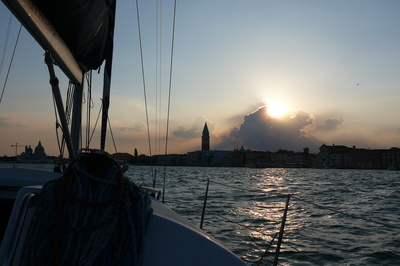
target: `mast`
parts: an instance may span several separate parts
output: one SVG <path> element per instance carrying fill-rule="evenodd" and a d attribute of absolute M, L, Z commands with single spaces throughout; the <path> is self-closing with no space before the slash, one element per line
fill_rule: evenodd
<path fill-rule="evenodd" d="M 106 60 L 104 72 L 103 85 L 102 111 L 101 141 L 100 146 L 101 150 L 105 149 L 106 134 L 107 130 L 108 114 L 110 99 L 111 76 L 112 72 L 113 41 L 115 20 L 116 1 L 113 1 L 110 5 L 110 13 L 111 19 L 110 28 L 108 32 L 107 40 L 106 55 Z"/>
<path fill-rule="evenodd" d="M 71 135 L 72 145 L 75 152 L 81 147 L 81 140 L 82 118 L 82 113 L 83 91 L 83 85 L 84 83 L 83 80 L 81 84 L 75 84 L 74 90 L 73 105 L 72 113 L 71 126 Z"/>
<path fill-rule="evenodd" d="M 75 151 L 71 140 L 70 133 L 68 129 L 68 125 L 66 120 L 66 116 L 64 111 L 64 107 L 62 101 L 62 99 L 59 87 L 59 81 L 55 74 L 52 57 L 51 56 L 50 52 L 46 52 L 45 57 L 45 63 L 47 64 L 50 76 L 50 82 L 52 89 L 53 96 L 56 104 L 60 120 L 62 126 L 63 136 L 66 142 L 67 147 L 69 154 L 70 160 L 74 159 L 75 155 Z"/>

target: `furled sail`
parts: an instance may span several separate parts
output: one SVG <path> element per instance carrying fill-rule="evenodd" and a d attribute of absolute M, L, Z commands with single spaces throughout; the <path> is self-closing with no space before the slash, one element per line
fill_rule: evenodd
<path fill-rule="evenodd" d="M 115 5 L 114 0 L 71 0 L 67 1 L 59 0 L 2 0 L 37 41 L 42 46 L 45 51 L 50 51 L 55 61 L 64 72 L 74 83 L 82 83 L 82 73 L 92 69 L 97 69 L 105 59 L 107 55 L 107 49 L 112 49 L 112 33 L 114 26 Z"/>
<path fill-rule="evenodd" d="M 108 35 L 109 31 L 113 29 L 114 14 L 110 9 L 113 0 L 33 0 L 33 2 L 44 14 L 61 36 L 78 62 L 89 70 L 98 68 L 104 60 L 106 55 L 107 44 L 110 40 Z"/>

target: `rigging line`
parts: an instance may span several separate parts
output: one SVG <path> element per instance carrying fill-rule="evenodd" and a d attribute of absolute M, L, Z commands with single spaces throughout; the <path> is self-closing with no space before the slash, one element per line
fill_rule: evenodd
<path fill-rule="evenodd" d="M 250 192 L 253 193 L 257 193 L 266 194 L 268 193 L 259 188 L 257 189 L 245 189 L 245 188 L 232 185 L 230 185 L 216 181 L 212 180 L 210 180 L 210 182 L 223 186 L 239 190 L 244 191 Z M 268 199 L 279 198 L 285 198 L 288 196 L 284 194 L 276 194 L 267 197 Z M 202 181 L 205 182 L 205 180 Z"/>
<path fill-rule="evenodd" d="M 227 187 L 240 190 L 242 191 L 246 190 L 242 188 L 244 187 L 238 187 L 231 185 L 229 185 L 222 183 L 216 181 L 210 180 L 210 182 L 221 185 Z M 256 191 L 249 190 L 247 191 L 254 192 Z"/>
<path fill-rule="evenodd" d="M 264 193 L 266 194 L 268 192 L 262 191 L 260 188 L 259 190 L 255 189 L 246 189 L 242 187 L 235 186 L 226 184 L 224 183 L 212 180 L 209 181 L 212 182 L 212 183 L 227 187 L 243 191 L 245 191 L 253 193 Z M 287 194 L 274 194 L 276 195 L 268 196 L 267 199 L 282 198 L 286 198 L 287 196 Z M 206 178 L 205 180 L 201 180 L 202 182 L 206 182 L 207 180 Z"/>
<path fill-rule="evenodd" d="M 111 126 L 110 120 L 108 116 L 108 122 L 109 126 L 112 139 L 113 145 L 114 145 L 115 153 L 117 153 L 117 149 L 113 133 Z"/>
<path fill-rule="evenodd" d="M 145 111 L 147 127 L 147 132 L 148 142 L 150 157 L 151 159 L 152 155 L 151 142 L 150 135 L 150 131 L 148 111 L 147 96 L 145 81 L 144 61 L 143 56 L 142 40 L 141 35 L 141 29 L 140 22 L 139 9 L 138 0 L 136 0 L 136 5 L 137 21 L 138 29 L 139 41 L 140 51 L 141 61 L 142 79 L 144 95 L 145 107 Z"/>
<path fill-rule="evenodd" d="M 304 242 L 309 241 L 315 243 L 319 243 L 319 247 L 320 246 L 322 246 L 322 244 L 320 244 L 320 242 L 326 243 L 328 245 L 333 245 L 338 242 L 337 241 L 329 239 L 323 238 L 325 239 L 320 239 L 316 240 L 314 237 L 302 234 L 302 233 L 297 232 L 292 234 L 299 236 L 300 236 L 299 240 L 301 240 L 304 244 Z"/>
<path fill-rule="evenodd" d="M 174 47 L 175 35 L 176 15 L 176 0 L 174 0 L 173 22 L 172 30 L 171 51 L 170 59 L 169 80 L 168 93 L 167 114 L 166 130 L 165 145 L 165 155 L 169 154 L 168 153 L 168 140 L 169 132 L 170 112 L 171 99 L 172 83 L 172 77 L 173 63 Z M 164 172 L 163 193 L 163 197 L 162 202 L 164 202 L 165 190 L 165 186 L 166 168 L 166 164 L 164 167 Z"/>
<path fill-rule="evenodd" d="M 156 83 L 155 90 L 156 94 L 155 105 L 155 128 L 154 137 L 155 141 L 156 153 L 158 150 L 158 130 L 159 132 L 158 123 L 158 92 L 159 84 L 158 73 L 159 67 L 158 63 L 159 53 L 159 44 L 160 46 L 158 35 L 159 37 L 159 1 L 157 0 L 156 3 L 156 32 L 155 36 L 156 40 L 156 44 L 155 51 L 156 49 L 155 68 L 155 79 Z"/>
<path fill-rule="evenodd" d="M 236 222 L 230 219 L 224 217 L 220 215 L 216 215 L 217 217 L 222 219 L 230 223 L 235 224 L 241 227 L 252 230 L 253 231 L 257 232 L 267 237 L 273 238 L 274 234 L 270 235 L 260 230 L 254 228 L 254 226 L 251 226 L 245 225 L 241 223 Z"/>
<path fill-rule="evenodd" d="M 158 92 L 159 97 L 159 101 L 158 106 L 159 104 L 158 115 L 158 137 L 157 135 L 158 141 L 158 154 L 161 154 L 161 124 L 162 104 L 162 54 L 162 5 L 162 1 L 159 1 L 160 5 L 160 11 L 159 18 L 160 16 L 159 23 L 159 70 L 158 74 L 159 86 L 159 94 Z"/>
<path fill-rule="evenodd" d="M 67 123 L 69 124 L 70 122 L 71 113 L 73 104 L 73 98 L 75 87 L 75 86 L 70 80 L 67 91 L 66 106 L 65 114 L 66 114 Z"/>
<path fill-rule="evenodd" d="M 6 50 L 7 52 L 7 47 L 9 39 L 9 35 L 11 27 L 12 19 L 12 15 L 10 11 L 10 15 L 8 23 L 7 31 L 4 43 L 4 47 L 2 55 L 2 58 L 0 64 L 0 78 L 2 74 L 3 65 L 5 60 Z"/>
<path fill-rule="evenodd" d="M 58 128 L 61 128 L 61 132 L 64 132 L 62 126 L 59 121 L 58 118 L 57 112 L 56 103 L 54 95 L 53 96 L 53 105 L 56 122 L 56 133 L 57 143 L 60 155 L 58 156 L 62 158 L 63 158 L 64 154 L 65 146 L 65 138 L 63 137 L 61 138 L 61 142 L 60 144 L 60 139 L 58 131 Z"/>
<path fill-rule="evenodd" d="M 56 106 L 54 95 L 53 96 L 53 102 L 54 112 L 56 120 L 56 134 L 57 142 L 60 153 L 61 156 L 62 152 L 62 143 L 61 145 L 59 139 L 58 130 L 57 132 L 58 127 L 61 127 L 60 123 L 59 123 L 57 115 Z"/>
<path fill-rule="evenodd" d="M 329 210 L 333 212 L 341 214 L 349 217 L 366 221 L 384 226 L 393 228 L 400 229 L 400 226 L 395 225 L 377 221 L 367 218 L 352 214 L 346 213 L 342 211 L 339 211 L 334 208 L 329 207 L 320 205 L 307 200 L 305 200 L 293 195 L 290 196 L 292 196 L 300 201 L 302 201 L 315 206 L 319 208 Z"/>
<path fill-rule="evenodd" d="M 159 95 L 160 98 L 159 103 L 160 106 L 158 112 L 158 153 L 161 154 L 161 119 L 162 95 L 162 76 L 161 72 L 162 60 L 162 17 L 162 1 L 160 1 L 160 30 L 160 37 L 159 56 L 160 54 L 159 63 L 160 69 L 159 74 L 158 72 L 160 82 Z"/>
<path fill-rule="evenodd" d="M 173 63 L 174 47 L 175 33 L 176 13 L 176 0 L 174 0 L 174 6 L 173 21 L 172 34 L 171 49 L 170 64 L 169 83 L 168 94 L 167 115 L 166 134 L 165 153 L 166 156 L 168 153 L 168 138 L 169 132 L 170 112 L 171 99 L 172 83 L 172 77 Z"/>
<path fill-rule="evenodd" d="M 89 100 L 91 92 L 90 91 L 90 85 L 89 76 L 91 72 L 89 71 L 86 75 L 87 88 L 86 111 L 86 125 L 85 147 L 88 147 L 90 130 L 90 98 Z"/>
<path fill-rule="evenodd" d="M 13 61 L 15 53 L 19 39 L 22 27 L 22 24 L 21 24 L 19 29 L 16 41 L 14 47 L 12 55 L 9 66 L 6 76 L 6 77 L 2 91 L 0 98 L 0 104 L 2 101 L 5 89 L 8 79 L 11 68 Z"/>
<path fill-rule="evenodd" d="M 156 41 L 155 50 L 156 54 L 155 61 L 155 128 L 154 132 L 155 150 L 155 154 L 157 154 L 157 146 L 158 146 L 157 142 L 158 122 L 157 118 L 158 110 L 158 64 L 158 0 L 156 2 L 156 26 L 155 35 Z"/>
<path fill-rule="evenodd" d="M 297 252 L 301 254 L 301 255 L 306 257 L 311 260 L 315 263 L 319 265 L 325 265 L 319 261 L 318 261 L 314 259 L 310 256 L 304 253 L 292 245 L 287 242 L 288 241 L 283 241 L 284 244 L 289 246 L 289 247 L 293 249 Z"/>
<path fill-rule="evenodd" d="M 260 231 L 258 231 L 254 228 L 259 228 L 259 225 L 244 225 L 238 222 L 233 221 L 216 214 L 215 215 L 215 216 L 228 221 L 232 223 L 237 224 L 246 228 L 251 229 L 260 233 L 263 233 Z M 265 224 L 266 230 L 272 230 L 268 228 L 266 227 L 268 226 L 275 226 L 280 224 L 280 222 L 272 219 L 263 218 L 261 221 L 266 223 Z M 216 205 L 215 205 L 212 203 L 207 203 L 207 206 L 215 207 L 216 211 L 215 209 L 213 212 L 218 213 L 226 213 L 227 211 L 223 209 L 217 209 Z M 276 215 L 284 211 L 283 210 L 279 211 L 275 211 Z M 260 221 L 261 217 L 260 219 L 258 219 Z M 253 219 L 256 220 L 258 220 L 257 219 Z M 238 216 L 240 215 L 235 215 Z"/>
<path fill-rule="evenodd" d="M 86 102 L 87 106 L 86 121 L 86 146 L 88 149 L 89 145 L 89 141 L 91 120 L 91 110 L 93 107 L 92 102 L 93 104 L 91 87 L 92 81 L 92 71 L 88 71 L 86 77 L 88 87 L 87 92 L 87 98 Z"/>
<path fill-rule="evenodd" d="M 264 258 L 267 254 L 270 247 L 272 246 L 273 242 L 277 236 L 278 234 L 279 233 L 275 233 L 275 234 L 269 243 L 265 251 L 258 262 L 257 265 L 258 266 L 261 264 Z"/>
<path fill-rule="evenodd" d="M 92 133 L 89 139 L 89 141 L 86 148 L 89 148 L 89 146 L 95 132 L 95 130 L 97 126 L 100 116 L 102 109 L 102 104 L 99 109 L 99 112 L 97 117 L 96 122 L 93 129 Z M 103 105 L 103 102 L 101 98 L 101 102 Z"/>

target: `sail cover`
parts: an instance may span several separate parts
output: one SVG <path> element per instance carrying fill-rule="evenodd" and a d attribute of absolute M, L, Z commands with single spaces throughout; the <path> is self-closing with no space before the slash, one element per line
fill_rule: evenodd
<path fill-rule="evenodd" d="M 112 42 L 112 34 L 108 34 L 114 29 L 114 17 L 115 11 L 110 9 L 116 6 L 111 4 L 114 0 L 31 0 L 43 13 L 65 42 L 76 59 L 85 70 L 96 69 L 101 65 L 105 58 L 106 54 L 106 50 L 109 42 Z"/>

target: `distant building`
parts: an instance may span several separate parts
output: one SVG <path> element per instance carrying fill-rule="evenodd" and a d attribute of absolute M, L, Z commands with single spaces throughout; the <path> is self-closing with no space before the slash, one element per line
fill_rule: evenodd
<path fill-rule="evenodd" d="M 166 155 L 158 155 L 157 158 L 157 165 L 163 165 L 161 166 L 167 165 L 182 166 L 186 166 L 187 164 L 187 155 L 185 154 L 170 154 Z"/>
<path fill-rule="evenodd" d="M 400 169 L 400 148 L 393 147 L 388 150 L 384 150 L 382 153 L 382 166 L 386 169 L 396 170 Z"/>
<path fill-rule="evenodd" d="M 201 150 L 196 151 L 192 152 L 188 152 L 187 157 L 187 165 L 192 166 L 210 166 L 211 164 L 211 158 L 213 157 L 212 153 L 213 153 L 210 149 L 210 137 L 208 127 L 206 121 L 202 132 L 201 143 Z"/>
<path fill-rule="evenodd" d="M 33 151 L 30 145 L 29 146 L 25 146 L 25 151 L 20 154 L 19 159 L 21 161 L 41 162 L 46 162 L 48 159 L 44 148 L 41 143 L 41 141 L 39 141 L 37 146 L 35 148 L 33 153 Z"/>
<path fill-rule="evenodd" d="M 40 157 L 46 157 L 46 154 L 44 148 L 41 143 L 41 141 L 39 141 L 38 144 L 39 145 L 35 147 L 35 150 L 34 155 Z"/>
<path fill-rule="evenodd" d="M 206 121 L 205 123 L 202 134 L 202 151 L 209 151 L 210 149 L 210 137 L 208 127 Z"/>
<path fill-rule="evenodd" d="M 270 167 L 271 165 L 271 160 L 272 152 L 264 151 L 253 151 L 247 150 L 245 154 L 245 166 L 248 167 L 255 168 L 259 168 Z"/>
<path fill-rule="evenodd" d="M 371 169 L 387 169 L 391 167 L 397 167 L 396 161 L 391 159 L 395 158 L 396 151 L 400 156 L 400 149 L 396 148 L 393 148 L 389 150 L 377 149 L 370 149 L 356 148 L 354 145 L 352 148 L 341 145 L 336 145 L 328 146 L 324 144 L 320 147 L 320 151 L 317 156 L 318 160 L 318 167 L 327 168 Z"/>
<path fill-rule="evenodd" d="M 213 152 L 208 150 L 202 151 L 204 150 L 197 150 L 199 151 L 188 152 L 187 157 L 187 165 L 190 166 L 210 166 L 211 164 L 211 160 L 213 156 Z"/>
<path fill-rule="evenodd" d="M 287 166 L 287 167 L 295 165 L 294 164 L 294 151 L 282 150 L 281 149 L 276 152 L 272 154 L 271 155 L 271 165 L 275 167 L 283 167 Z"/>
<path fill-rule="evenodd" d="M 314 156 L 315 155 L 311 154 L 310 155 L 309 148 L 305 148 L 304 147 L 303 152 L 298 152 L 294 153 L 294 162 L 296 167 L 301 167 L 308 168 L 312 167 L 312 160 Z"/>
<path fill-rule="evenodd" d="M 22 153 L 21 156 L 31 156 L 33 155 L 33 151 L 31 147 L 31 145 L 28 146 L 30 147 L 26 146 L 25 147 L 25 152 Z"/>
<path fill-rule="evenodd" d="M 127 162 L 131 162 L 134 158 L 131 154 L 127 153 L 115 153 L 111 156 L 116 160 Z"/>

